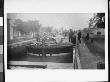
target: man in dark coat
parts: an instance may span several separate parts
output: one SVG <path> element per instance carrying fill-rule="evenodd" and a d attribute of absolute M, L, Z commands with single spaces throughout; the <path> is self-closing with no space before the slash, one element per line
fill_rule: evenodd
<path fill-rule="evenodd" d="M 72 42 L 73 37 L 73 33 L 72 29 L 70 29 L 69 36 L 69 42 Z"/>
<path fill-rule="evenodd" d="M 78 36 L 78 40 L 80 44 L 81 42 L 81 31 L 79 31 Z"/>
<path fill-rule="evenodd" d="M 89 40 L 89 33 L 87 33 L 86 38 L 86 40 Z"/>

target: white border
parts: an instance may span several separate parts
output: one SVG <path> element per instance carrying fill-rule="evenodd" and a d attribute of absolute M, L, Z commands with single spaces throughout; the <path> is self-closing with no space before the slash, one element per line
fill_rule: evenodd
<path fill-rule="evenodd" d="M 5 70 L 6 82 L 64 82 L 81 81 L 106 81 L 108 78 L 108 36 L 108 4 L 107 0 L 29 0 L 5 0 L 4 3 L 5 3 L 4 6 L 4 31 L 5 29 L 4 36 L 5 36 L 4 41 L 5 41 L 4 43 L 5 45 L 4 46 Z M 96 13 L 99 12 L 105 12 L 105 29 L 106 27 L 105 32 L 105 48 L 106 52 L 105 53 L 105 57 L 106 69 L 104 70 L 7 70 L 7 26 L 6 13 Z"/>

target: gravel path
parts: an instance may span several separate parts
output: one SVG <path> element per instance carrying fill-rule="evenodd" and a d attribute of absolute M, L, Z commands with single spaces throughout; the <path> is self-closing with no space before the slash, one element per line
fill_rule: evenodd
<path fill-rule="evenodd" d="M 103 59 L 101 56 L 97 56 L 96 54 L 91 53 L 86 44 L 82 41 L 81 45 L 80 43 L 78 47 L 79 53 L 80 55 L 79 56 L 82 68 L 83 69 L 97 69 L 97 62 L 101 62 L 105 63 L 104 57 Z"/>

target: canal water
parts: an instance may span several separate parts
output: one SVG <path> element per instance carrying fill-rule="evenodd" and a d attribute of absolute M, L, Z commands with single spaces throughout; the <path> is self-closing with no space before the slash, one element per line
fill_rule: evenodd
<path fill-rule="evenodd" d="M 33 64 L 37 65 L 35 64 L 40 65 L 45 65 L 47 66 L 46 69 L 71 69 L 75 68 L 72 66 L 74 65 L 73 62 L 73 55 L 76 54 L 72 52 L 66 53 L 52 54 L 52 56 L 49 55 L 51 54 L 46 54 L 46 55 L 45 59 L 42 58 L 42 54 L 41 53 L 39 57 L 39 54 L 37 54 L 27 53 L 26 48 L 25 50 L 25 46 L 20 46 L 18 47 L 12 49 L 14 49 L 13 52 L 8 51 L 8 66 L 11 66 L 11 69 L 20 69 L 18 68 L 22 69 L 26 69 L 24 68 L 29 69 L 39 69 L 37 68 L 22 67 L 21 68 L 20 64 L 25 64 L 23 65 L 27 64 L 29 65 Z M 18 66 L 12 66 L 10 65 L 20 65 Z"/>
<path fill-rule="evenodd" d="M 8 57 L 8 65 L 9 69 L 11 66 L 11 69 L 26 69 L 24 68 L 29 69 L 39 69 L 34 66 L 32 66 L 32 67 L 28 65 L 35 65 L 46 66 L 46 69 L 71 69 L 75 68 L 72 66 L 74 65 L 73 62 L 74 64 L 73 60 L 74 58 L 73 59 L 75 52 L 74 54 L 75 49 L 74 51 L 73 46 L 69 47 L 59 48 L 55 49 L 57 48 L 50 49 L 52 48 L 48 49 L 45 49 L 44 51 L 44 55 L 46 56 L 44 56 L 40 53 L 42 53 L 42 49 L 40 49 L 40 52 L 38 49 L 31 47 L 29 47 L 30 51 L 30 53 L 27 49 L 29 48 L 25 48 L 28 46 L 26 45 L 17 45 L 16 47 L 16 45 L 12 47 L 9 46 L 7 49 L 8 49 L 7 59 Z M 67 36 L 63 41 L 64 43 L 68 43 L 69 41 Z M 19 66 L 22 64 L 27 66 L 29 67 Z M 49 54 L 49 52 L 52 52 L 52 54 Z M 13 66 L 16 65 L 18 66 Z"/>

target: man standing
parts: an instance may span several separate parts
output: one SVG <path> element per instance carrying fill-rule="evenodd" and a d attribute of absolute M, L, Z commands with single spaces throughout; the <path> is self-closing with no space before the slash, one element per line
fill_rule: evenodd
<path fill-rule="evenodd" d="M 70 29 L 69 36 L 69 42 L 72 42 L 73 37 L 73 33 L 72 29 Z"/>
<path fill-rule="evenodd" d="M 86 38 L 86 40 L 89 40 L 89 33 L 87 33 Z"/>
<path fill-rule="evenodd" d="M 81 42 L 81 31 L 79 31 L 78 36 L 78 40 L 80 44 Z"/>

